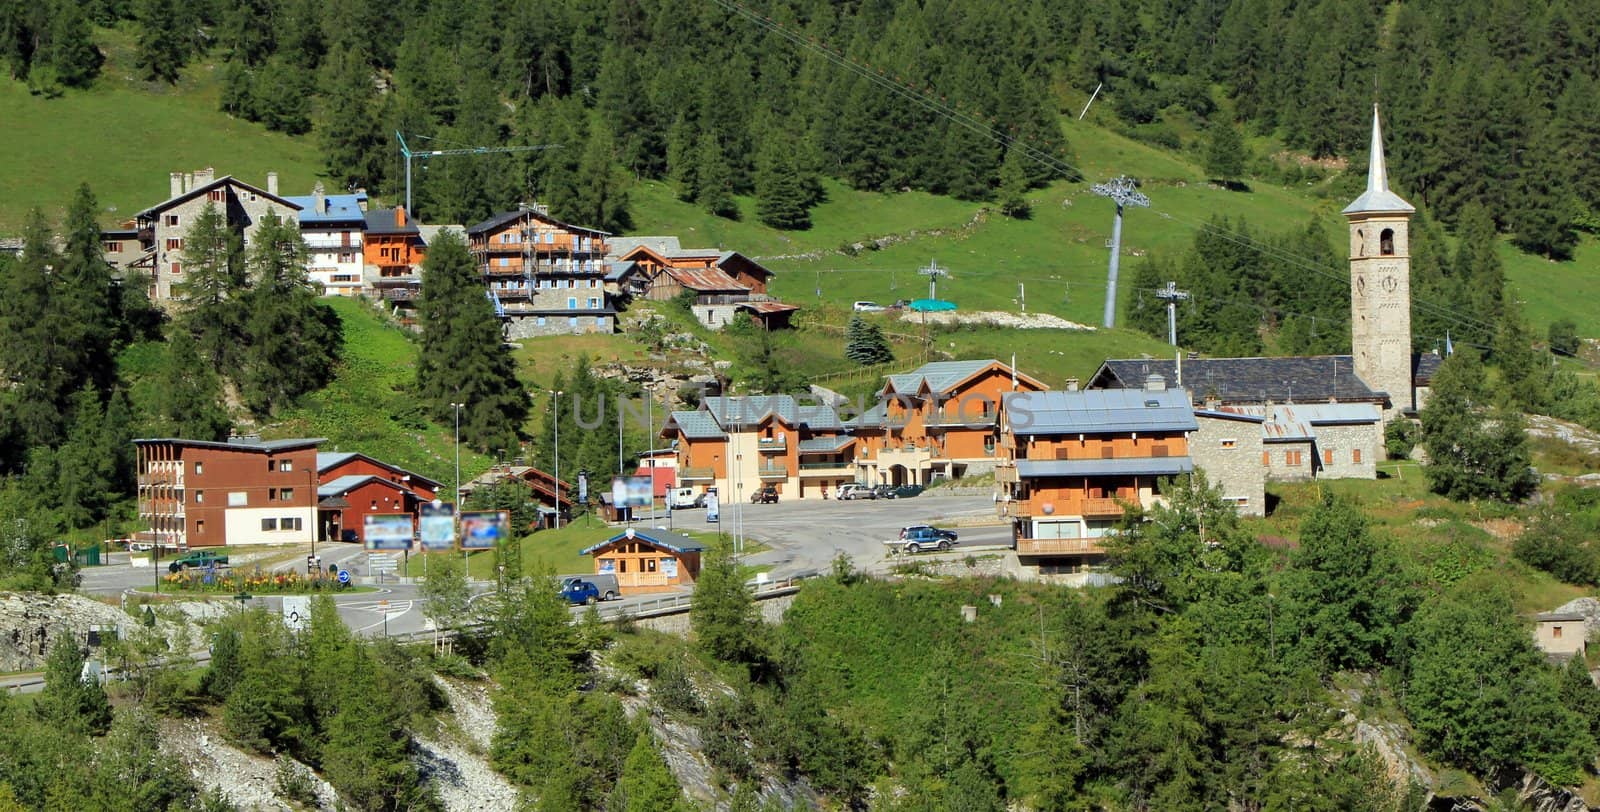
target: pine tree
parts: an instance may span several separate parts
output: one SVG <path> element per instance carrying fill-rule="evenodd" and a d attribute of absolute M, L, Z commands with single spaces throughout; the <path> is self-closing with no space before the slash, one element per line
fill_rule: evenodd
<path fill-rule="evenodd" d="M 1433 491 L 1458 500 L 1492 498 L 1504 501 L 1520 501 L 1538 485 L 1538 475 L 1531 469 L 1531 455 L 1520 414 L 1509 410 L 1490 412 L 1481 364 L 1471 349 L 1459 348 L 1442 365 L 1433 378 L 1431 395 L 1421 413 L 1422 441 L 1430 456 L 1424 470 Z"/>
<path fill-rule="evenodd" d="M 366 187 L 376 189 L 382 176 L 381 169 L 385 162 L 380 155 L 384 142 L 379 131 L 374 102 L 376 96 L 373 73 L 362 54 L 340 51 L 331 55 L 322 94 L 330 112 L 319 128 L 326 167 L 337 188 Z"/>
<path fill-rule="evenodd" d="M 752 598 L 743 585 L 738 562 L 729 543 L 723 540 L 704 554 L 700 575 L 696 583 L 692 602 L 691 623 L 697 644 L 710 658 L 727 663 L 754 663 L 761 645 L 754 635 L 760 626 Z"/>
<path fill-rule="evenodd" d="M 58 312 L 52 291 L 51 269 L 60 265 L 47 221 L 36 209 L 25 224 L 23 252 L 0 281 L 0 368 L 9 384 L 8 417 L 21 449 L 56 446 L 63 435 L 74 381 L 82 379 L 69 366 L 73 349 L 64 343 L 71 326 L 58 324 L 51 316 Z M 9 465 L 16 466 L 21 460 L 11 459 Z"/>
<path fill-rule="evenodd" d="M 999 207 L 1002 214 L 1015 219 L 1028 219 L 1031 215 L 1031 204 L 1026 195 L 1030 185 L 1027 169 L 1028 159 L 1023 156 L 1020 150 L 1013 148 L 1007 150 L 1000 169 L 999 184 L 997 194 Z"/>
<path fill-rule="evenodd" d="M 808 196 L 796 164 L 797 146 L 786 128 L 774 127 L 769 129 L 758 157 L 755 179 L 755 193 L 757 200 L 757 216 L 765 225 L 784 230 L 808 230 L 811 225 L 807 203 Z"/>
<path fill-rule="evenodd" d="M 72 87 L 87 87 L 98 74 L 103 61 L 102 55 L 92 40 L 90 24 L 76 2 L 56 3 L 50 26 L 50 63 L 54 70 L 55 78 L 63 84 Z"/>
<path fill-rule="evenodd" d="M 1545 405 L 1551 368 L 1545 354 L 1535 349 L 1533 335 L 1516 304 L 1508 305 L 1496 332 L 1493 348 L 1493 360 L 1501 372 L 1502 386 L 1498 388 L 1503 394 L 1507 404 L 1523 411 L 1534 412 L 1542 410 Z"/>
<path fill-rule="evenodd" d="M 86 386 L 75 394 L 72 401 L 72 426 L 57 456 L 56 485 L 51 495 L 66 526 L 73 528 L 91 527 L 104 518 L 113 495 L 119 492 L 117 477 L 117 462 L 121 452 L 120 443 L 130 442 L 132 437 L 117 437 L 115 432 L 107 432 L 104 423 L 105 414 L 98 391 Z"/>
<path fill-rule="evenodd" d="M 848 359 L 865 366 L 893 361 L 893 353 L 881 329 L 875 324 L 868 322 L 861 315 L 855 314 L 847 325 L 845 354 Z"/>
<path fill-rule="evenodd" d="M 668 132 L 667 149 L 667 160 L 668 176 L 679 199 L 688 202 L 696 200 L 700 192 L 697 147 L 694 128 L 684 115 L 680 114 Z"/>
<path fill-rule="evenodd" d="M 617 788 L 622 804 L 616 808 L 625 812 L 676 812 L 687 808 L 676 780 L 657 750 L 650 732 L 646 729 L 639 732 L 624 764 Z"/>
<path fill-rule="evenodd" d="M 155 416 L 156 424 L 163 435 L 218 442 L 227 438 L 232 422 L 221 405 L 222 383 L 216 371 L 201 354 L 193 337 L 187 329 L 179 327 L 171 331 L 165 362 L 158 377 L 160 393 Z"/>
<path fill-rule="evenodd" d="M 311 102 L 315 88 L 306 72 L 292 66 L 280 58 L 275 57 L 268 60 L 252 84 L 252 111 L 256 119 L 270 129 L 292 135 L 300 135 L 311 129 Z"/>
<path fill-rule="evenodd" d="M 241 302 L 245 311 L 243 360 L 236 378 L 248 408 L 263 416 L 330 381 L 342 344 L 342 334 L 337 317 L 307 285 L 306 265 L 308 250 L 294 222 L 280 219 L 274 210 L 269 210 L 260 222 L 248 260 L 248 268 L 255 284 Z"/>
<path fill-rule="evenodd" d="M 1245 145 L 1237 129 L 1230 122 L 1220 121 L 1213 125 L 1205 158 L 1206 171 L 1212 178 L 1226 182 L 1230 186 L 1244 175 L 1247 156 Z"/>
<path fill-rule="evenodd" d="M 593 227 L 612 232 L 623 232 L 630 224 L 626 183 L 618 168 L 615 143 L 609 125 L 597 115 L 590 122 L 588 138 L 575 180 L 576 194 L 573 216 L 577 222 L 593 224 Z"/>
<path fill-rule="evenodd" d="M 708 131 L 701 134 L 696 150 L 696 175 L 698 190 L 696 201 L 705 211 L 715 216 L 737 219 L 739 212 L 733 193 L 733 176 L 723 147 L 714 133 Z"/>
<path fill-rule="evenodd" d="M 109 391 L 116 374 L 114 352 L 119 330 L 110 305 L 114 291 L 110 268 L 102 255 L 97 202 L 86 183 L 79 187 L 67 211 L 65 249 L 56 272 L 55 294 L 52 298 L 53 312 L 50 317 L 64 333 L 62 340 L 69 357 L 66 362 L 71 373 L 69 386 L 74 389 L 87 383 L 96 387 L 102 394 Z"/>
<path fill-rule="evenodd" d="M 54 643 L 46 660 L 45 685 L 35 705 L 35 714 L 39 719 L 65 732 L 97 734 L 103 733 L 111 726 L 112 710 L 103 689 L 97 681 L 83 677 L 84 654 L 70 634 L 60 636 Z"/>
<path fill-rule="evenodd" d="M 1579 238 L 1573 222 L 1578 206 L 1568 174 L 1573 168 L 1564 162 L 1558 153 L 1558 143 L 1547 136 L 1534 141 L 1527 151 L 1527 164 L 1519 168 L 1506 213 L 1507 228 L 1513 233 L 1513 243 L 1523 250 L 1556 260 L 1570 260 Z"/>
<path fill-rule="evenodd" d="M 1494 221 L 1488 209 L 1473 201 L 1460 210 L 1458 232 L 1460 238 L 1453 266 L 1456 293 L 1453 299 L 1453 309 L 1466 312 L 1471 321 L 1460 325 L 1457 336 L 1465 333 L 1470 342 L 1486 346 L 1493 341 L 1493 326 L 1501 321 L 1504 311 L 1504 271 L 1498 255 L 1498 241 Z"/>
<path fill-rule="evenodd" d="M 422 346 L 418 357 L 416 387 L 421 402 L 433 418 L 443 423 L 454 419 L 451 403 L 462 403 L 461 430 L 463 440 L 481 451 L 507 451 L 517 448 L 521 426 L 527 416 L 528 399 L 515 375 L 515 365 L 503 344 L 501 327 L 461 235 L 447 230 L 431 246 L 422 268 L 422 296 L 419 308 L 419 321 L 423 331 Z"/>
<path fill-rule="evenodd" d="M 192 334 L 205 360 L 216 370 L 237 368 L 245 312 L 242 306 L 242 298 L 250 282 L 245 267 L 240 236 L 229 227 L 223 214 L 215 205 L 208 203 L 186 233 L 181 258 L 184 279 L 173 288 L 183 307 L 177 318 L 178 326 Z"/>
<path fill-rule="evenodd" d="M 137 24 L 137 49 L 136 64 L 143 72 L 146 79 L 175 83 L 185 62 L 187 48 L 180 24 L 180 16 L 172 0 L 139 0 L 135 13 Z"/>
<path fill-rule="evenodd" d="M 1394 566 L 1358 509 L 1328 494 L 1301 525 L 1301 546 L 1281 589 L 1285 602 L 1284 640 L 1294 640 L 1296 648 L 1321 671 L 1371 668 L 1384 662 L 1399 631 L 1405 600 L 1400 597 Z"/>
<path fill-rule="evenodd" d="M 251 70 L 240 62 L 230 59 L 223 63 L 219 106 L 219 110 L 229 115 L 255 121 L 259 119 L 254 100 L 254 79 Z"/>

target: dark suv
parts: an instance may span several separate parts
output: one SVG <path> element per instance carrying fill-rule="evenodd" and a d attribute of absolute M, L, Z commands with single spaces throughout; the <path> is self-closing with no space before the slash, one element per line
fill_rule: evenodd
<path fill-rule="evenodd" d="M 906 539 L 913 535 L 926 535 L 941 540 L 956 542 L 959 534 L 954 530 L 933 527 L 929 525 L 914 525 L 902 528 L 900 532 L 900 539 Z"/>
<path fill-rule="evenodd" d="M 775 487 L 769 485 L 761 488 L 754 493 L 752 497 L 752 504 L 766 504 L 777 503 L 779 500 L 779 495 Z"/>
<path fill-rule="evenodd" d="M 171 561 L 168 565 L 169 572 L 177 573 L 190 568 L 200 569 L 213 566 L 224 567 L 228 566 L 229 561 L 228 556 L 211 551 L 201 550 L 186 553 Z"/>

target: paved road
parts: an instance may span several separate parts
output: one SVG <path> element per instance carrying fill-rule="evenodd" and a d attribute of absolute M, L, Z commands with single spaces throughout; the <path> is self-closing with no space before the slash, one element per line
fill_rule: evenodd
<path fill-rule="evenodd" d="M 887 568 L 888 556 L 885 541 L 897 538 L 901 527 L 918 524 L 951 524 L 953 519 L 994 520 L 993 498 L 986 495 L 954 495 L 931 493 L 912 498 L 892 500 L 813 500 L 781 502 L 769 505 L 724 506 L 721 515 L 722 530 L 734 534 L 742 516 L 743 535 L 770 545 L 773 550 L 750 557 L 753 564 L 772 564 L 771 577 L 778 579 L 827 572 L 838 553 L 848 554 L 858 568 L 868 570 Z M 958 527 L 959 543 L 952 554 L 960 555 L 963 548 L 1011 544 L 1009 527 L 996 524 L 985 526 Z"/>

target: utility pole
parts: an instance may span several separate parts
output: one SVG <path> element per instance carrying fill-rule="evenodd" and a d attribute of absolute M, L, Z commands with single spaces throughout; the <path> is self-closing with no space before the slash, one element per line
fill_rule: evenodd
<path fill-rule="evenodd" d="M 1136 181 L 1126 176 L 1120 176 L 1103 183 L 1094 185 L 1091 190 L 1094 194 L 1110 198 L 1114 201 L 1116 208 L 1108 273 L 1108 281 L 1103 316 L 1103 327 L 1110 328 L 1115 326 L 1116 289 L 1118 278 L 1122 221 L 1125 206 L 1149 207 L 1150 201 L 1144 194 L 1138 191 Z"/>
<path fill-rule="evenodd" d="M 1166 303 L 1169 326 L 1169 345 L 1177 347 L 1176 334 L 1175 309 L 1177 302 L 1187 300 L 1191 297 L 1189 291 L 1178 291 L 1174 281 L 1169 281 L 1165 287 L 1156 291 L 1154 295 Z"/>
<path fill-rule="evenodd" d="M 919 274 L 929 277 L 929 290 L 928 299 L 936 299 L 936 286 L 937 280 L 941 277 L 948 276 L 948 270 L 937 265 L 936 260 L 931 260 L 929 266 L 918 271 Z"/>
<path fill-rule="evenodd" d="M 470 155 L 483 155 L 499 153 L 515 153 L 560 148 L 560 144 L 510 146 L 506 147 L 475 147 L 441 150 L 426 150 L 414 151 L 410 149 L 402 133 L 396 131 L 401 153 L 405 161 L 405 207 L 407 214 L 415 219 L 412 196 L 412 168 L 414 159 L 425 160 L 432 157 L 440 157 Z M 414 136 L 427 140 L 433 140 L 426 136 Z"/>

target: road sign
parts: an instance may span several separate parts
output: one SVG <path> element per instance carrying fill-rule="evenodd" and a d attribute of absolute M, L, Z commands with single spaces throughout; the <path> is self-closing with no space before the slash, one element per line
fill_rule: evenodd
<path fill-rule="evenodd" d="M 349 584 L 352 579 L 348 570 L 340 569 L 337 574 L 337 579 L 342 584 Z"/>
<path fill-rule="evenodd" d="M 290 630 L 297 631 L 303 630 L 308 624 L 310 613 L 310 596 L 284 596 L 282 600 L 281 611 L 284 623 Z"/>
<path fill-rule="evenodd" d="M 397 571 L 399 567 L 399 563 L 398 559 L 390 555 L 385 555 L 369 554 L 367 557 L 368 568 L 375 573 L 391 573 Z"/>

